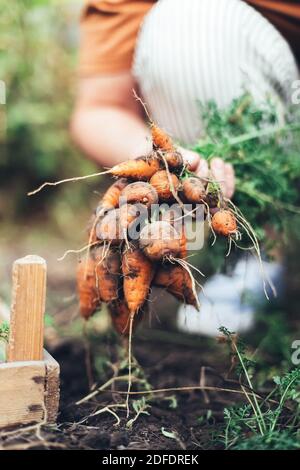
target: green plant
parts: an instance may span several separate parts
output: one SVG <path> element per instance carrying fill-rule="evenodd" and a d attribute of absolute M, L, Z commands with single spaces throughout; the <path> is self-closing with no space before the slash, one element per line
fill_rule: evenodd
<path fill-rule="evenodd" d="M 9 323 L 7 321 L 3 321 L 0 325 L 0 341 L 8 342 L 9 336 Z"/>
<path fill-rule="evenodd" d="M 185 450 L 186 448 L 184 444 L 180 438 L 178 432 L 174 431 L 168 431 L 163 427 L 162 426 L 161 431 L 162 435 L 167 438 L 169 439 L 173 439 L 178 443 L 179 447 Z"/>
<path fill-rule="evenodd" d="M 171 409 L 177 409 L 178 407 L 178 403 L 176 395 L 171 395 L 163 398 L 163 400 L 168 402 L 168 407 Z"/>
<path fill-rule="evenodd" d="M 241 387 L 249 404 L 237 405 L 224 409 L 224 418 L 225 424 L 222 439 L 225 448 L 240 449 L 285 449 L 300 448 L 300 442 L 297 430 L 300 424 L 300 367 L 285 373 L 282 377 L 274 377 L 275 386 L 270 391 L 267 396 L 263 396 L 255 391 L 252 375 L 255 370 L 255 363 L 247 356 L 245 345 L 237 339 L 235 334 L 223 327 L 219 329 L 229 342 L 232 353 L 238 361 L 236 370 L 238 374 Z"/>
<path fill-rule="evenodd" d="M 242 442 L 237 443 L 233 448 L 236 450 L 295 450 L 300 448 L 300 441 L 298 437 L 294 433 L 283 430 L 275 431 L 269 434 L 270 435 L 260 436 L 256 435 L 249 437 Z"/>
<path fill-rule="evenodd" d="M 151 408 L 150 404 L 148 403 L 146 398 L 142 396 L 142 398 L 138 400 L 134 400 L 131 404 L 136 414 L 135 414 L 134 418 L 130 419 L 126 424 L 127 429 L 128 428 L 132 428 L 133 424 L 134 424 L 141 414 L 148 415 L 149 415 L 147 409 Z"/>
<path fill-rule="evenodd" d="M 297 109 L 293 109 L 283 118 L 277 111 L 271 101 L 266 101 L 264 105 L 257 106 L 250 95 L 246 93 L 234 101 L 225 109 L 219 109 L 213 101 L 201 107 L 201 112 L 204 123 L 205 135 L 198 143 L 194 149 L 209 160 L 216 155 L 233 164 L 236 175 L 236 192 L 234 198 L 235 203 L 253 227 L 260 240 L 270 247 L 277 236 L 283 241 L 286 231 L 286 221 L 290 218 L 292 213 L 299 213 L 299 193 L 296 187 L 300 177 L 300 161 L 298 157 L 300 144 L 300 132 L 299 113 Z M 276 237 L 266 236 L 265 229 L 266 225 L 276 232 Z"/>
<path fill-rule="evenodd" d="M 46 311 L 44 318 L 44 322 L 46 327 L 53 327 L 55 323 L 54 320 L 53 316 L 52 316 L 47 312 Z"/>
<path fill-rule="evenodd" d="M 5 343 L 7 343 L 9 338 L 9 326 L 8 322 L 4 321 L 0 324 L 0 362 L 3 361 L 5 361 L 6 353 Z"/>

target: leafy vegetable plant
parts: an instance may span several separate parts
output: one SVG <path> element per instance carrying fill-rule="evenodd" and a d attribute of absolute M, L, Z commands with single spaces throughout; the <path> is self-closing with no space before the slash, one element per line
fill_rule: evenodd
<path fill-rule="evenodd" d="M 287 224 L 292 213 L 300 214 L 298 185 L 300 178 L 300 161 L 299 157 L 300 141 L 300 124 L 299 113 L 297 109 L 292 109 L 284 116 L 280 115 L 270 100 L 262 105 L 256 105 L 249 94 L 245 92 L 243 96 L 233 101 L 227 109 L 219 109 L 215 103 L 211 102 L 201 108 L 202 118 L 204 123 L 205 135 L 193 149 L 209 160 L 216 155 L 233 164 L 236 176 L 236 190 L 234 201 L 254 229 L 260 241 L 270 245 L 270 239 L 274 240 L 280 238 L 283 242 Z M 270 237 L 270 227 L 277 235 Z M 269 230 L 267 237 L 265 229 Z"/>

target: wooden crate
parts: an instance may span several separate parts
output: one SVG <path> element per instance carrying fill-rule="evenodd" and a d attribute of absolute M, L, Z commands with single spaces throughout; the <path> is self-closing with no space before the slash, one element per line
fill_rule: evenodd
<path fill-rule="evenodd" d="M 31 255 L 14 262 L 12 277 L 13 281 L 11 313 L 9 317 L 3 307 L 0 311 L 0 320 L 10 321 L 10 327 L 9 340 L 7 348 L 7 362 L 0 363 L 0 430 L 42 422 L 52 423 L 56 421 L 59 402 L 59 365 L 48 352 L 43 349 L 44 318 L 46 290 L 46 261 L 37 256 Z"/>

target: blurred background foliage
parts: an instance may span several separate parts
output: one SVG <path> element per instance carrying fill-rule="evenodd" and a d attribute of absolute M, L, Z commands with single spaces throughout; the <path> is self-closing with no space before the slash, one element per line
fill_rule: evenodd
<path fill-rule="evenodd" d="M 27 192 L 42 182 L 90 172 L 95 168 L 75 149 L 70 139 L 68 130 L 74 92 L 76 84 L 76 56 L 78 45 L 78 21 L 82 2 L 70 0 L 0 0 L 0 79 L 6 83 L 6 105 L 0 105 L 0 201 L 0 218 L 30 216 L 50 218 L 64 200 L 63 208 L 81 206 L 91 192 L 91 184 L 64 185 L 54 191 L 41 192 L 38 197 L 30 198 L 26 196 Z"/>

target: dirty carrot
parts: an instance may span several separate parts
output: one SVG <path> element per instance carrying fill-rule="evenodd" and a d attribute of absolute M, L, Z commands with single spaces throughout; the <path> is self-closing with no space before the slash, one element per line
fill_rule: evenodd
<path fill-rule="evenodd" d="M 182 186 L 182 190 L 185 200 L 190 203 L 197 204 L 201 204 L 205 198 L 206 196 L 206 192 L 204 183 L 198 178 L 196 177 L 191 177 L 193 176 L 186 178 L 183 180 Z"/>
<path fill-rule="evenodd" d="M 114 245 L 119 245 L 122 239 L 122 235 L 120 232 L 119 214 L 120 208 L 110 210 L 97 224 L 96 227 L 96 234 L 98 239 L 102 241 L 107 241 Z"/>
<path fill-rule="evenodd" d="M 173 226 L 169 223 L 165 221 L 157 221 L 149 224 L 144 227 L 141 232 L 139 241 L 141 249 L 143 250 L 147 257 L 153 260 L 160 260 L 168 256 L 174 256 L 178 255 L 180 248 L 180 236 Z"/>
<path fill-rule="evenodd" d="M 177 264 L 169 263 L 165 263 L 159 267 L 155 275 L 153 282 L 155 286 L 164 288 L 171 294 L 180 301 L 193 306 L 198 307 L 198 302 L 194 290 L 192 283 L 192 279 L 187 270 L 182 266 Z"/>
<path fill-rule="evenodd" d="M 141 203 L 148 207 L 149 207 L 153 204 L 158 204 L 158 195 L 154 187 L 150 184 L 142 181 L 138 181 L 130 184 L 125 187 L 121 193 L 120 201 L 122 205 L 124 203 L 130 204 L 128 203 Z"/>
<path fill-rule="evenodd" d="M 119 250 L 115 250 L 109 247 L 108 249 L 103 245 L 92 250 L 92 255 L 95 261 L 96 287 L 100 301 L 109 303 L 118 298 L 121 273 L 121 262 Z"/>
<path fill-rule="evenodd" d="M 230 211 L 232 210 L 228 210 L 222 209 L 224 210 L 220 210 L 214 214 L 211 220 L 211 224 L 212 228 L 216 234 L 222 235 L 225 236 L 229 236 L 235 234 L 237 231 L 237 222 L 236 218 L 232 212 Z"/>
<path fill-rule="evenodd" d="M 106 191 L 102 197 L 96 209 L 96 214 L 102 213 L 107 210 L 109 210 L 113 208 L 117 208 L 119 205 L 119 200 L 121 192 L 125 187 L 128 183 L 128 181 L 124 178 L 120 178 L 111 185 Z"/>
<path fill-rule="evenodd" d="M 96 209 L 95 214 L 91 221 L 89 228 L 89 245 L 95 244 L 98 240 L 96 231 L 96 227 L 99 222 L 104 216 L 106 212 L 110 210 L 119 206 L 119 200 L 121 191 L 124 189 L 128 182 L 125 178 L 121 178 L 116 181 L 107 189 L 99 203 Z M 89 249 L 87 255 L 89 257 Z"/>
<path fill-rule="evenodd" d="M 120 335 L 129 336 L 130 312 L 128 307 L 124 299 L 119 299 L 109 304 L 108 309 L 110 313 L 113 325 L 115 329 Z M 142 318 L 142 310 L 139 310 L 138 315 L 134 315 L 133 326 L 133 330 L 135 329 Z"/>
<path fill-rule="evenodd" d="M 172 225 L 178 233 L 180 237 L 180 248 L 177 256 L 182 259 L 186 258 L 187 254 L 187 243 L 185 226 L 183 212 L 180 206 L 176 204 L 174 204 L 167 210 L 163 212 L 161 216 L 161 220 L 165 221 Z"/>
<path fill-rule="evenodd" d="M 90 257 L 85 260 L 78 263 L 77 270 L 77 289 L 79 298 L 79 302 L 80 312 L 81 316 L 87 320 L 96 310 L 99 304 L 99 301 L 96 288 L 95 261 Z"/>
<path fill-rule="evenodd" d="M 144 181 L 149 180 L 154 173 L 159 170 L 160 164 L 159 159 L 152 155 L 148 157 L 139 157 L 135 159 L 126 161 L 112 167 L 109 172 L 114 176 L 127 178 L 136 180 L 140 180 Z"/>
<path fill-rule="evenodd" d="M 124 296 L 131 315 L 134 314 L 141 308 L 147 298 L 153 276 L 153 267 L 152 263 L 137 246 L 132 244 L 129 248 L 125 249 L 123 253 L 122 264 L 122 272 L 124 276 L 123 286 Z"/>
<path fill-rule="evenodd" d="M 183 168 L 183 158 L 180 152 L 176 151 L 169 151 L 165 153 L 164 156 L 169 168 L 174 171 L 177 170 L 177 172 Z"/>
<path fill-rule="evenodd" d="M 165 131 L 164 131 L 159 127 L 156 124 L 152 123 L 151 128 L 151 133 L 154 147 L 166 152 L 174 151 L 174 148 L 172 140 Z"/>
<path fill-rule="evenodd" d="M 125 204 L 120 207 L 119 212 L 119 216 L 120 232 L 122 235 L 123 239 L 127 240 L 128 234 L 133 238 L 137 238 L 138 234 L 132 231 L 139 229 L 137 227 L 142 227 L 145 223 L 148 218 L 148 214 L 147 207 L 142 204 Z"/>
<path fill-rule="evenodd" d="M 160 200 L 163 201 L 168 201 L 174 199 L 173 192 L 177 192 L 179 185 L 179 180 L 175 174 L 170 174 L 165 170 L 159 170 L 152 176 L 150 180 L 150 184 L 156 191 Z"/>

